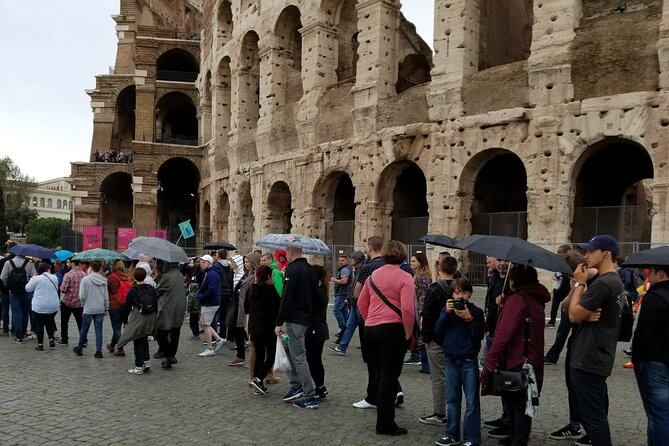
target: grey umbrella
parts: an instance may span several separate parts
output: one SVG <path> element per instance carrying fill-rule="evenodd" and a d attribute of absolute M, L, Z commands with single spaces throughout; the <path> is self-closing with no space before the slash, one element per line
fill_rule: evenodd
<path fill-rule="evenodd" d="M 669 246 L 663 246 L 655 248 L 637 252 L 630 255 L 628 257 L 621 266 L 628 267 L 663 266 L 669 266 Z"/>
<path fill-rule="evenodd" d="M 449 236 L 432 234 L 428 234 L 419 239 L 420 241 L 426 244 L 434 245 L 449 248 L 454 248 L 459 249 L 457 245 L 459 241 Z"/>
<path fill-rule="evenodd" d="M 319 239 L 309 237 L 296 234 L 268 234 L 256 242 L 256 246 L 277 250 L 277 249 L 300 248 L 304 254 L 315 255 L 331 255 L 331 250 L 324 242 Z"/>
<path fill-rule="evenodd" d="M 136 251 L 155 258 L 170 262 L 187 263 L 189 260 L 188 256 L 182 248 L 166 240 L 154 237 L 141 236 L 135 238 L 130 242 L 129 247 Z"/>

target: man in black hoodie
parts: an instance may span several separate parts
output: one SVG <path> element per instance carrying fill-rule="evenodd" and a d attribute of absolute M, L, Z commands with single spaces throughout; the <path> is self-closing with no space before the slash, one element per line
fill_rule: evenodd
<path fill-rule="evenodd" d="M 224 323 L 225 316 L 228 308 L 232 300 L 233 282 L 234 272 L 230 264 L 227 259 L 227 251 L 222 248 L 217 251 L 213 251 L 212 256 L 215 261 L 211 267 L 219 273 L 221 281 L 221 288 L 220 293 L 221 299 L 221 303 L 212 327 L 216 330 L 216 326 L 219 325 L 218 334 L 224 339 L 229 339 L 228 327 Z"/>
<path fill-rule="evenodd" d="M 300 248 L 287 248 L 286 253 L 289 264 L 285 271 L 285 283 L 275 330 L 277 337 L 283 329 L 288 337 L 288 343 L 289 357 L 291 368 L 290 372 L 291 388 L 284 398 L 284 402 L 293 402 L 293 406 L 309 409 L 317 409 L 318 405 L 315 399 L 315 387 L 310 372 L 306 357 L 305 340 L 305 334 L 312 323 L 313 305 L 314 300 L 318 298 L 318 279 L 314 270 L 303 256 Z"/>

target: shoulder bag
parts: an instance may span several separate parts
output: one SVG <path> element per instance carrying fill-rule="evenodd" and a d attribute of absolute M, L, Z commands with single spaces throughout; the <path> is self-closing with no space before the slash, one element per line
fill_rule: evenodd
<path fill-rule="evenodd" d="M 526 390 L 529 384 L 528 374 L 524 368 L 519 371 L 506 371 L 497 369 L 493 376 L 494 387 L 497 392 L 516 392 Z M 524 345 L 524 349 L 523 356 L 526 364 L 528 361 L 528 348 L 530 332 L 531 319 L 529 315 L 529 310 L 527 304 L 527 298 L 525 298 L 525 322 Z"/>

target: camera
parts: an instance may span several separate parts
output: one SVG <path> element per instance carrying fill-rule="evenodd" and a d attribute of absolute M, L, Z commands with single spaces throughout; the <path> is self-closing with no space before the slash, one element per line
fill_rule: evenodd
<path fill-rule="evenodd" d="M 456 310 L 461 311 L 466 309 L 466 304 L 465 300 L 461 299 L 457 299 L 459 300 L 454 300 L 453 304 L 453 308 Z"/>

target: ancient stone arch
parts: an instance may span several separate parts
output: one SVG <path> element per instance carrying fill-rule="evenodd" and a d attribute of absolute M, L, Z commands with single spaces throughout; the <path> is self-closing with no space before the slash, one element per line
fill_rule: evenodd
<path fill-rule="evenodd" d="M 157 171 L 158 186 L 157 191 L 157 210 L 158 224 L 172 232 L 176 232 L 178 223 L 189 219 L 194 228 L 199 221 L 200 170 L 197 164 L 185 157 L 170 157 L 161 164 Z"/>
<path fill-rule="evenodd" d="M 313 219 L 320 235 L 328 244 L 343 245 L 352 247 L 354 243 L 356 202 L 355 195 L 355 187 L 350 173 L 346 170 L 334 169 L 329 169 L 317 181 L 312 193 L 312 206 L 314 214 Z"/>
<path fill-rule="evenodd" d="M 131 227 L 133 218 L 133 203 L 132 176 L 126 172 L 117 171 L 109 174 L 102 180 L 99 187 L 100 195 L 100 215 L 99 219 L 100 223 L 103 227 Z"/>
<path fill-rule="evenodd" d="M 503 2 L 496 0 L 481 0 L 480 5 L 479 45 L 478 69 L 482 70 L 492 67 L 528 59 L 532 40 L 532 27 L 534 20 L 533 6 L 534 0 L 510 0 Z"/>
<path fill-rule="evenodd" d="M 290 233 L 292 228 L 291 221 L 294 207 L 293 202 L 293 197 L 289 186 L 285 181 L 280 180 L 272 182 L 267 197 L 266 215 L 264 229 L 266 233 Z"/>
<path fill-rule="evenodd" d="M 218 6 L 217 23 L 217 41 L 216 46 L 221 47 L 231 39 L 234 31 L 234 19 L 231 6 L 231 2 L 227 0 L 222 0 Z"/>
<path fill-rule="evenodd" d="M 155 134 L 156 142 L 196 145 L 198 144 L 198 121 L 196 103 L 193 99 L 193 94 L 197 95 L 197 91 L 187 94 L 181 91 L 174 91 L 160 96 L 156 102 L 155 127 Z"/>

